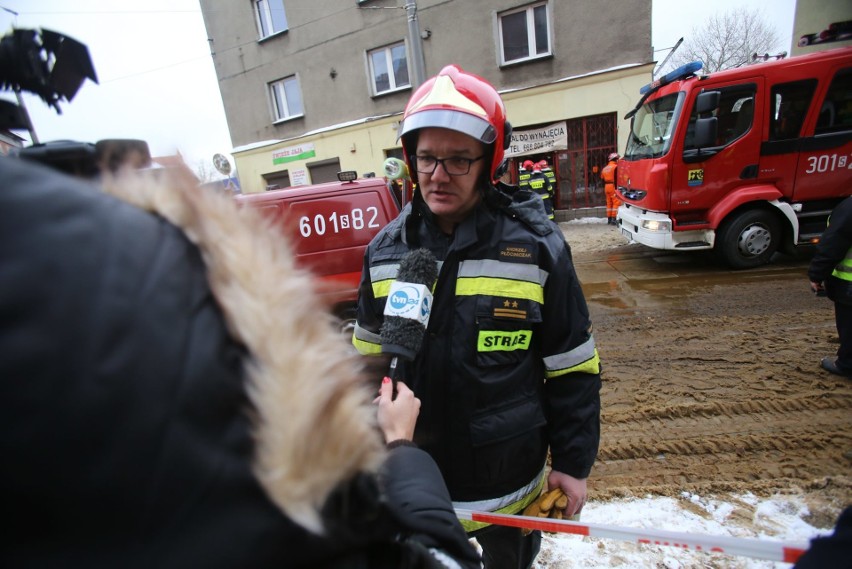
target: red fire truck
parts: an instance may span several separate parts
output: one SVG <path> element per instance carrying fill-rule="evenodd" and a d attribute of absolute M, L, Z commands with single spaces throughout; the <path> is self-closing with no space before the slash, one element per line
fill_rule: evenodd
<path fill-rule="evenodd" d="M 340 318 L 342 331 L 350 332 L 354 322 L 354 314 L 365 248 L 380 229 L 397 216 L 401 208 L 410 197 L 411 186 L 384 178 L 357 178 L 355 172 L 347 171 L 338 173 L 339 181 L 267 191 L 262 193 L 237 195 L 235 199 L 244 206 L 258 208 L 280 225 L 291 241 L 297 265 L 310 270 L 316 278 L 316 289 L 326 298 L 331 310 Z"/>
<path fill-rule="evenodd" d="M 617 185 L 624 204 L 618 210 L 618 223 L 626 239 L 654 248 L 679 251 L 710 250 L 725 264 L 738 270 L 766 264 L 776 251 L 793 253 L 796 245 L 817 242 L 832 209 L 852 192 L 852 46 L 742 67 L 700 76 L 700 62 L 684 66 L 642 88 L 639 104 L 624 118 L 631 118 L 631 130 L 625 152 L 618 164 Z"/>

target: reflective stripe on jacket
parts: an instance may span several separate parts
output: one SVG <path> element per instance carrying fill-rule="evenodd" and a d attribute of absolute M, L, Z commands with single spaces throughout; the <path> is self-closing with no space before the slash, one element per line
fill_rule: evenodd
<path fill-rule="evenodd" d="M 832 276 L 848 282 L 852 282 L 852 247 L 847 252 L 845 257 L 837 265 L 832 272 Z"/>
<path fill-rule="evenodd" d="M 847 197 L 834 208 L 830 216 L 828 227 L 821 237 L 808 269 L 808 277 L 810 281 L 819 283 L 824 282 L 828 298 L 833 301 L 848 305 L 852 305 L 852 240 L 852 197 Z"/>

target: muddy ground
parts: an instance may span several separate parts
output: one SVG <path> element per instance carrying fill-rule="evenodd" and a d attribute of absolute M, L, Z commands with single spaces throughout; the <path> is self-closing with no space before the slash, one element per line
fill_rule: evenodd
<path fill-rule="evenodd" d="M 852 502 L 852 380 L 830 375 L 817 366 L 821 357 L 835 353 L 837 346 L 832 303 L 809 292 L 806 275 L 808 252 L 789 270 L 761 273 L 714 271 L 694 279 L 665 278 L 645 281 L 583 283 L 592 318 L 597 346 L 603 363 L 602 438 L 598 460 L 589 481 L 590 500 L 650 495 L 679 497 L 683 491 L 725 497 L 749 492 L 761 496 L 787 492 L 804 496 L 811 510 L 810 525 L 831 529 L 841 509 Z M 614 229 L 602 224 L 561 224 L 572 247 L 581 280 L 586 268 L 601 260 L 635 252 L 639 245 L 627 245 Z"/>

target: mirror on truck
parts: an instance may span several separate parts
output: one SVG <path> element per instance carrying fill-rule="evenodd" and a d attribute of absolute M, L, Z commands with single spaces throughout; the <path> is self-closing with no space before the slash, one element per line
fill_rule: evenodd
<path fill-rule="evenodd" d="M 699 149 L 715 146 L 718 132 L 718 117 L 708 117 L 706 118 L 700 118 L 696 121 L 695 130 L 695 146 Z"/>
<path fill-rule="evenodd" d="M 714 116 L 719 107 L 721 93 L 717 91 L 708 91 L 700 93 L 696 98 L 695 106 L 683 154 L 684 163 L 691 163 L 703 161 L 716 153 L 705 149 L 717 146 L 718 126 L 718 118 Z"/>
<path fill-rule="evenodd" d="M 696 107 L 695 111 L 700 115 L 713 112 L 719 107 L 721 93 L 718 91 L 708 91 L 700 93 L 697 97 L 695 105 Z"/>

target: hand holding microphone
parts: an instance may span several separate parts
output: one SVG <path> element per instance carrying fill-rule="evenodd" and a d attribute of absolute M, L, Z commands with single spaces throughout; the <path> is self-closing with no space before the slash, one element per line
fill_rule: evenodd
<path fill-rule="evenodd" d="M 389 375 L 392 380 L 396 380 L 398 357 L 410 362 L 414 359 L 422 344 L 431 311 L 432 301 L 431 289 L 437 277 L 437 260 L 429 250 L 422 248 L 408 252 L 401 261 L 396 281 L 392 284 L 387 299 L 384 312 L 385 318 L 380 331 L 382 352 L 392 355 Z"/>
<path fill-rule="evenodd" d="M 375 401 L 378 406 L 378 422 L 387 443 L 399 440 L 413 441 L 416 422 L 419 413 L 421 402 L 407 386 L 401 381 L 396 383 L 396 395 L 394 395 L 394 387 L 389 377 L 385 377 L 380 388 L 379 395 Z"/>

